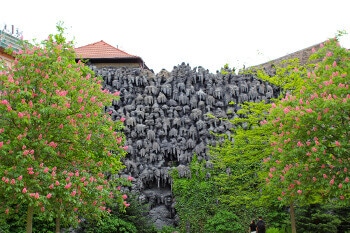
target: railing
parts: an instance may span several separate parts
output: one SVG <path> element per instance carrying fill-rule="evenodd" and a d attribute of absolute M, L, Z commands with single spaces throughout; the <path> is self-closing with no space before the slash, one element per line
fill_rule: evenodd
<path fill-rule="evenodd" d="M 22 46 L 22 41 L 18 38 L 7 33 L 2 30 L 0 30 L 0 47 L 5 48 L 11 47 L 12 48 L 16 51 L 20 50 Z"/>

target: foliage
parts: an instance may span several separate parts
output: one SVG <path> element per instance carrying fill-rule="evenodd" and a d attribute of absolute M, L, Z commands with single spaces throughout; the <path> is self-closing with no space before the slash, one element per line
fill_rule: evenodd
<path fill-rule="evenodd" d="M 15 54 L 16 58 L 12 67 L 7 67 L 0 71 L 0 175 L 2 179 L 0 183 L 0 213 L 3 218 L 16 214 L 16 208 L 23 205 L 28 207 L 27 231 L 31 231 L 31 221 L 33 214 L 44 217 L 50 221 L 56 219 L 56 225 L 77 225 L 79 216 L 87 219 L 99 217 L 108 214 L 107 204 L 112 201 L 119 203 L 122 210 L 122 200 L 120 192 L 115 189 L 117 182 L 128 182 L 121 180 L 111 180 L 104 174 L 117 173 L 123 166 L 119 159 L 126 153 L 123 147 L 124 137 L 121 131 L 123 126 L 121 121 L 112 121 L 110 116 L 104 112 L 103 107 L 110 104 L 114 98 L 118 98 L 118 91 L 113 94 L 101 89 L 101 78 L 94 78 L 93 72 L 83 64 L 75 61 L 75 55 L 72 42 L 65 42 L 63 26 L 57 24 L 58 34 L 49 36 L 41 45 L 29 46 Z"/>
<path fill-rule="evenodd" d="M 233 74 L 234 74 L 236 69 L 235 67 L 230 68 L 229 65 L 230 64 L 225 64 L 224 67 L 223 66 L 220 70 L 220 72 L 222 75 Z"/>
<path fill-rule="evenodd" d="M 257 172 L 260 168 L 262 159 L 270 153 L 269 148 L 267 147 L 270 129 L 266 129 L 266 125 L 259 126 L 259 122 L 263 120 L 267 111 L 268 107 L 263 101 L 259 103 L 245 103 L 242 109 L 238 111 L 240 118 L 236 118 L 231 121 L 236 127 L 234 130 L 234 143 L 228 139 L 222 144 L 211 149 L 211 157 L 214 165 L 217 170 L 218 175 L 213 178 L 220 191 L 219 199 L 221 203 L 232 207 L 236 207 L 242 205 L 249 205 L 258 200 L 260 195 L 258 191 L 259 178 Z"/>
<path fill-rule="evenodd" d="M 190 177 L 186 178 L 180 178 L 177 170 L 175 168 L 172 173 L 173 183 L 172 189 L 176 200 L 175 208 L 180 218 L 180 227 L 181 232 L 189 231 L 192 232 L 202 232 L 208 219 L 216 213 L 217 209 L 216 188 L 212 180 L 208 175 L 210 171 L 206 166 L 205 161 L 199 162 L 195 155 L 190 165 Z"/>
<path fill-rule="evenodd" d="M 271 121 L 269 122 L 275 129 L 271 142 L 273 151 L 272 156 L 266 158 L 266 180 L 267 187 L 266 192 L 273 197 L 278 198 L 282 203 L 287 205 L 296 200 L 299 205 L 323 202 L 336 201 L 344 205 L 349 205 L 350 195 L 349 191 L 350 186 L 349 181 L 349 141 L 350 135 L 349 112 L 350 106 L 349 82 L 350 64 L 349 60 L 350 54 L 346 49 L 340 47 L 336 39 L 331 39 L 310 57 L 318 61 L 305 76 L 305 83 L 299 91 L 288 94 L 277 104 L 272 106 L 270 110 Z M 295 74 L 304 75 L 296 69 Z"/>
<path fill-rule="evenodd" d="M 266 233 L 283 233 L 285 232 L 277 228 L 271 227 L 273 228 L 268 228 L 266 229 Z"/>
<path fill-rule="evenodd" d="M 115 215 L 111 215 L 101 219 L 101 221 L 96 225 L 90 225 L 90 227 L 85 229 L 84 232 L 87 233 L 111 233 L 109 232 L 118 233 L 136 233 L 138 232 L 136 227 L 131 223 L 119 218 L 119 217 Z"/>
<path fill-rule="evenodd" d="M 26 221 L 25 217 L 26 217 L 27 206 L 23 205 L 17 209 L 16 214 L 7 217 L 0 225 L 0 232 L 2 233 L 21 232 L 25 232 L 26 230 Z M 55 223 L 45 218 L 46 217 L 41 215 L 37 215 L 33 217 L 33 232 L 54 233 L 53 229 L 55 229 Z"/>
<path fill-rule="evenodd" d="M 119 217 L 125 221 L 130 223 L 134 225 L 138 233 L 153 233 L 156 231 L 149 216 L 147 215 L 148 213 L 149 208 L 148 204 L 142 203 L 137 199 L 137 195 L 129 193 L 127 193 L 128 195 L 128 202 L 131 205 L 127 208 L 125 213 Z"/>
<path fill-rule="evenodd" d="M 245 228 L 239 224 L 239 220 L 237 216 L 234 214 L 225 210 L 219 210 L 213 217 L 209 219 L 205 225 L 205 232 L 227 233 L 234 232 L 243 232 Z"/>
<path fill-rule="evenodd" d="M 311 206 L 306 206 L 302 208 L 298 208 L 296 213 L 297 219 L 297 228 L 298 232 L 322 232 L 337 233 L 339 224 L 340 225 L 341 221 L 337 215 L 333 213 L 329 207 L 325 208 L 327 206 L 313 205 L 309 205 Z"/>
<path fill-rule="evenodd" d="M 222 143 L 210 149 L 211 159 L 214 165 L 215 175 L 213 179 L 219 190 L 218 199 L 223 205 L 238 216 L 242 226 L 247 226 L 254 217 L 263 215 L 267 221 L 278 227 L 282 227 L 286 224 L 287 214 L 284 210 L 278 207 L 278 202 L 267 197 L 264 197 L 261 191 L 265 184 L 259 176 L 264 159 L 270 155 L 272 151 L 270 144 L 270 137 L 274 129 L 271 125 L 267 124 L 268 112 L 272 102 L 279 101 L 276 99 L 271 99 L 268 103 L 262 102 L 257 103 L 247 102 L 240 105 L 241 109 L 237 112 L 239 116 L 229 121 L 234 125 L 232 139 L 227 139 Z M 269 83 L 277 85 L 281 85 L 279 90 L 283 93 L 287 92 L 284 88 L 297 89 L 303 82 L 302 78 L 294 75 L 292 71 L 296 69 L 301 70 L 305 70 L 297 64 L 299 64 L 298 60 L 290 60 L 283 62 L 283 66 L 276 67 L 276 75 L 272 77 L 260 70 L 256 71 L 258 78 Z M 295 85 L 297 88 L 290 88 Z"/>

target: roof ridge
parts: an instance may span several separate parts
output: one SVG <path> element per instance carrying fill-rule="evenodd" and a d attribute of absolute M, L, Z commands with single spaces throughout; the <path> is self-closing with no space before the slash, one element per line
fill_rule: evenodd
<path fill-rule="evenodd" d="M 116 47 L 115 47 L 108 43 L 103 40 L 101 40 L 96 42 L 88 44 L 89 45 L 82 46 L 75 48 L 77 55 L 81 55 L 85 58 L 118 58 L 116 57 L 123 58 L 141 58 L 138 56 L 136 56 L 128 53 Z"/>

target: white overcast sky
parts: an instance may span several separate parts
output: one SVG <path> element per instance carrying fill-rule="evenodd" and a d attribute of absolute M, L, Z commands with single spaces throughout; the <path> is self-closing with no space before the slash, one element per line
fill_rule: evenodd
<path fill-rule="evenodd" d="M 9 0 L 0 2 L 0 27 L 5 24 L 9 26 L 13 25 L 23 31 L 24 39 L 31 40 L 35 38 L 39 41 L 46 39 L 48 35 L 56 32 L 56 22 L 63 21 L 67 31 L 67 37 L 74 40 L 77 47 L 103 40 L 108 43 L 130 54 L 139 56 L 145 61 L 147 66 L 157 73 L 163 68 L 170 71 L 177 65 L 183 62 L 188 63 L 191 67 L 202 66 L 214 73 L 227 63 L 232 67 L 238 67 L 256 65 L 288 54 L 313 45 L 335 36 L 338 30 L 344 30 L 350 34 L 350 0 L 344 0 L 203 0 L 94 0 Z M 349 34 L 342 38 L 341 45 L 349 49 L 350 45 Z"/>

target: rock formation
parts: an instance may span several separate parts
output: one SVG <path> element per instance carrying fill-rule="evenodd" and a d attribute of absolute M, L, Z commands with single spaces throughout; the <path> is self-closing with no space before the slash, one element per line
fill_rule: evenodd
<path fill-rule="evenodd" d="M 172 180 L 169 173 L 172 168 L 176 168 L 183 177 L 190 176 L 188 165 L 195 153 L 199 160 L 209 160 L 208 145 L 215 145 L 214 137 L 209 133 L 212 132 L 230 135 L 231 124 L 223 119 L 237 117 L 238 104 L 248 101 L 267 101 L 278 94 L 279 90 L 268 83 L 258 79 L 252 75 L 237 75 L 231 74 L 223 75 L 218 72 L 214 75 L 202 67 L 192 69 L 188 64 L 183 63 L 174 67 L 171 72 L 164 70 L 155 75 L 151 71 L 134 68 L 101 68 L 91 67 L 97 75 L 101 75 L 104 80 L 103 88 L 113 91 L 120 91 L 121 98 L 108 107 L 114 120 L 125 117 L 125 132 L 128 148 L 128 154 L 124 161 L 126 168 L 122 171 L 123 175 L 129 175 L 135 177 L 131 191 L 137 193 L 140 201 L 149 203 L 150 207 L 149 214 L 158 228 L 167 225 L 176 225 L 177 218 L 171 191 Z"/>

